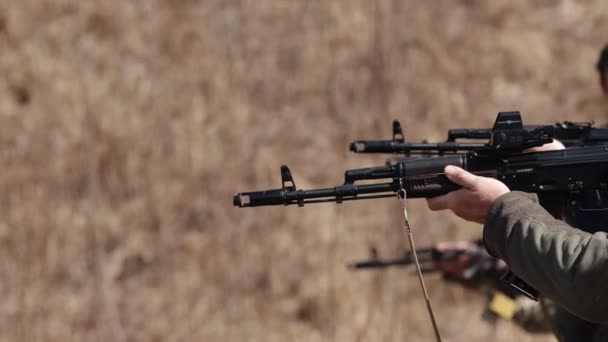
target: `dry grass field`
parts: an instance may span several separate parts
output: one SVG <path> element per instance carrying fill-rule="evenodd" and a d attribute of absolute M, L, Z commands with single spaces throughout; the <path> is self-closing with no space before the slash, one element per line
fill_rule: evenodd
<path fill-rule="evenodd" d="M 606 1 L 443 0 L 419 1 L 377 0 L 309 1 L 285 0 L 142 0 L 138 1 L 0 0 L 0 341 L 432 341 L 433 335 L 415 274 L 403 269 L 363 273 L 348 272 L 345 263 L 367 256 L 369 246 L 377 246 L 382 256 L 398 256 L 407 247 L 396 199 L 305 206 L 239 209 L 232 206 L 231 197 L 236 192 L 278 187 L 280 164 L 289 164 L 299 188 L 338 185 L 345 169 L 382 164 L 387 156 L 358 156 L 347 153 L 347 143 L 358 138 L 387 138 L 392 118 L 401 119 L 411 140 L 444 138 L 447 127 L 490 126 L 498 110 L 521 110 L 527 124 L 566 120 L 607 120 L 601 111 L 585 111 L 600 95 L 594 67 L 599 49 L 604 45 L 608 10 Z M 549 335 L 528 335 L 507 321 L 490 324 L 480 319 L 485 297 L 430 275 L 426 280 L 444 341 L 548 341 Z M 481 226 L 464 223 L 447 213 L 430 213 L 423 201 L 410 201 L 410 217 L 418 245 L 480 236 Z"/>

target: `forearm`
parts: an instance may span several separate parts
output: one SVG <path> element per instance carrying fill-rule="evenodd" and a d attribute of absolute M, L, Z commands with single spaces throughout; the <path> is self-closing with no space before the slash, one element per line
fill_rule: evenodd
<path fill-rule="evenodd" d="M 590 234 L 573 228 L 562 221 L 557 220 L 536 203 L 535 197 L 517 192 L 512 192 L 502 196 L 492 205 L 484 228 L 484 241 L 490 253 L 504 260 L 515 273 L 546 296 L 554 299 L 570 311 L 590 321 L 601 323 L 608 323 L 608 241 L 606 233 Z"/>

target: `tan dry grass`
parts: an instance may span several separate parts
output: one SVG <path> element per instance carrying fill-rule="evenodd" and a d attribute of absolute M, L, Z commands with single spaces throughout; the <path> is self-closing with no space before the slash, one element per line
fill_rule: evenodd
<path fill-rule="evenodd" d="M 441 139 L 449 126 L 489 126 L 498 110 L 521 109 L 527 122 L 588 119 L 605 120 L 604 115 L 579 112 L 581 103 L 598 95 L 593 64 L 604 37 L 608 8 L 602 0 L 522 1 L 305 1 L 71 1 L 0 1 L 0 160 L 3 168 L 0 180 L 0 339 L 19 341 L 111 340 L 116 341 L 374 341 L 429 340 L 432 334 L 414 276 L 402 270 L 362 274 L 345 271 L 344 262 L 365 256 L 369 245 L 377 245 L 384 255 L 398 255 L 405 245 L 396 204 L 392 200 L 292 208 L 235 209 L 229 201 L 233 192 L 277 186 L 279 164 L 290 164 L 298 186 L 313 187 L 338 184 L 344 169 L 383 163 L 383 157 L 348 155 L 345 146 L 351 139 L 387 137 L 391 118 L 401 118 L 411 139 Z M 483 298 L 431 277 L 428 282 L 442 332 L 446 341 L 497 340 L 545 341 L 547 337 L 530 337 L 503 321 L 495 327 L 479 321 Z M 442 213 L 431 215 L 422 202 L 411 202 L 411 216 L 419 244 L 477 236 L 480 230 Z"/>

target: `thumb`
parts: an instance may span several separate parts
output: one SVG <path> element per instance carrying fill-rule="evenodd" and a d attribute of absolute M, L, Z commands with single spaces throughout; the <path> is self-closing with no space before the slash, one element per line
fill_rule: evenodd
<path fill-rule="evenodd" d="M 451 165 L 445 166 L 444 172 L 447 178 L 451 181 L 467 189 L 473 189 L 477 184 L 478 180 L 478 176 L 475 175 L 459 167 Z"/>

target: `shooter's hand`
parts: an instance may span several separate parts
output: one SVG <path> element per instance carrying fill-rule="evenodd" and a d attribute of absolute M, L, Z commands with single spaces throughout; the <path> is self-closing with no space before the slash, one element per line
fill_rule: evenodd
<path fill-rule="evenodd" d="M 464 170 L 464 169 L 449 164 L 444 170 L 446 177 L 451 181 L 461 186 L 461 189 L 433 198 L 427 200 L 429 208 L 434 211 L 439 210 L 450 209 L 458 216 L 466 220 L 483 224 L 485 221 L 490 208 L 494 201 L 502 195 L 510 191 L 506 185 L 496 179 L 477 176 Z"/>
<path fill-rule="evenodd" d="M 503 194 L 510 191 L 506 185 L 495 179 L 477 176 L 470 173 L 456 166 L 446 166 L 444 172 L 448 179 L 457 184 L 463 188 L 441 196 L 433 198 L 427 200 L 428 205 L 431 210 L 439 210 L 450 209 L 458 216 L 466 220 L 484 224 L 490 207 L 495 200 Z M 523 152 L 537 152 L 566 149 L 565 147 L 558 139 L 552 142 L 538 147 L 529 148 Z"/>
<path fill-rule="evenodd" d="M 524 152 L 540 152 L 544 151 L 561 150 L 565 149 L 565 146 L 558 140 L 554 139 L 553 142 L 545 144 L 541 146 L 534 147 L 524 150 Z"/>

